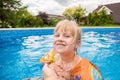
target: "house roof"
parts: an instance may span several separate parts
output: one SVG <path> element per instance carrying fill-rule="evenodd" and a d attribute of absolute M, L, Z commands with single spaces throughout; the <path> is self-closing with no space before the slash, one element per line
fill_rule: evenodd
<path fill-rule="evenodd" d="M 98 11 L 104 6 L 111 10 L 112 12 L 111 16 L 112 14 L 113 18 L 113 19 L 116 23 L 120 23 L 120 3 L 114 3 L 112 4 L 102 5 L 97 8 L 96 10 Z"/>
<path fill-rule="evenodd" d="M 119 10 L 120 6 L 120 3 L 116 3 L 112 4 L 104 5 L 107 7 L 111 10 L 113 10 L 111 11 L 119 14 L 120 14 L 120 8 Z"/>

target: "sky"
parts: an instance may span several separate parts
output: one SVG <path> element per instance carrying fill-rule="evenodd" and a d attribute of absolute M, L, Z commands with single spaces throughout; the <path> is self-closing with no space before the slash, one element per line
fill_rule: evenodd
<path fill-rule="evenodd" d="M 67 8 L 76 6 L 81 5 L 83 9 L 86 9 L 86 12 L 87 14 L 91 12 L 95 9 L 100 5 L 102 5 L 114 3 L 120 2 L 120 0 L 21 0 L 21 1 L 23 4 L 23 6 L 28 6 L 27 11 L 28 9 L 28 13 L 29 12 L 33 15 L 35 16 L 36 14 L 37 16 L 40 11 L 43 12 L 45 12 L 49 14 L 62 15 L 62 14 L 65 10 Z"/>

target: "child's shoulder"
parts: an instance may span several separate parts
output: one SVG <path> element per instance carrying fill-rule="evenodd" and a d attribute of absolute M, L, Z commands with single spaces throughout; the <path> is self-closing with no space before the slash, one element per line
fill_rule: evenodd
<path fill-rule="evenodd" d="M 90 61 L 89 60 L 85 58 L 81 58 L 81 59 L 78 64 L 83 66 L 84 65 L 85 66 L 90 64 Z"/>

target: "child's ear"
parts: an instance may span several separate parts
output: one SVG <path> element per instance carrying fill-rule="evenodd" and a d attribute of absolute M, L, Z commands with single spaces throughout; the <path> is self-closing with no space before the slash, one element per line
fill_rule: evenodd
<path fill-rule="evenodd" d="M 76 44 L 76 48 L 77 48 L 81 45 L 81 41 L 79 39 Z"/>

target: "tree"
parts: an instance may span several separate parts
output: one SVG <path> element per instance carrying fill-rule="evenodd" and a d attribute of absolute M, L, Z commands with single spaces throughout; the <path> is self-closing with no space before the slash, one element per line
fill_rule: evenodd
<path fill-rule="evenodd" d="M 14 16 L 18 10 L 20 5 L 21 5 L 19 0 L 1 0 L 0 3 L 0 27 L 5 28 L 10 27 L 12 27 L 10 26 L 15 27 L 16 23 L 15 25 L 15 16 Z"/>
<path fill-rule="evenodd" d="M 57 18 L 49 18 L 48 23 L 49 26 L 55 26 L 58 22 L 62 20 L 63 19 Z"/>
<path fill-rule="evenodd" d="M 63 13 L 64 16 L 67 16 L 65 17 L 69 19 L 73 18 L 74 19 L 80 24 L 80 22 L 83 20 L 81 20 L 84 16 L 85 18 L 85 11 L 87 10 L 83 9 L 80 5 L 78 6 L 66 9 Z"/>
<path fill-rule="evenodd" d="M 47 14 L 44 12 L 39 12 L 39 15 L 38 13 L 37 17 L 41 17 L 44 23 L 44 24 L 48 24 L 48 14 Z"/>
<path fill-rule="evenodd" d="M 45 25 L 43 23 L 43 19 L 42 21 L 41 17 L 38 18 L 32 15 L 27 11 L 27 7 L 21 7 L 17 13 L 16 12 L 17 26 L 20 27 L 31 27 L 35 26 L 36 27 Z"/>
<path fill-rule="evenodd" d="M 111 16 L 107 14 L 106 10 L 102 9 L 104 10 L 99 11 L 101 12 L 94 11 L 94 12 L 89 14 L 87 19 L 86 22 L 87 25 L 92 25 L 96 26 L 109 24 L 113 23 L 113 20 Z"/>
<path fill-rule="evenodd" d="M 102 24 L 108 24 L 113 23 L 113 20 L 111 16 L 107 14 L 106 10 L 103 9 L 103 10 L 99 12 L 101 23 Z"/>

